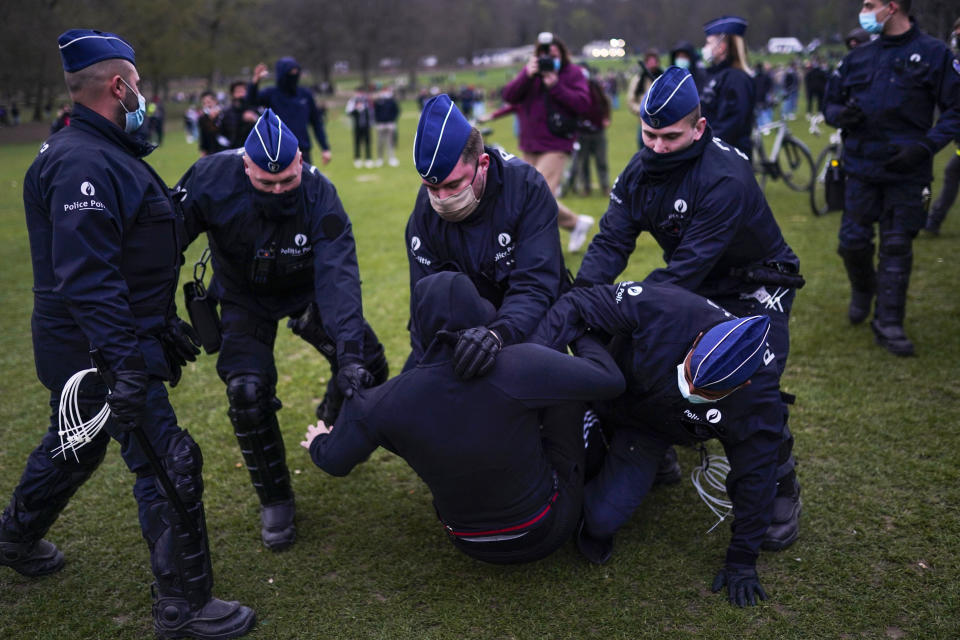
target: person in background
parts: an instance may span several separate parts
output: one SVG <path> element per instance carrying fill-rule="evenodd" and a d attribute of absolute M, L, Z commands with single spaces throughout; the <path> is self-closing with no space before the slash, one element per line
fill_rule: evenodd
<path fill-rule="evenodd" d="M 931 207 L 925 225 L 925 230 L 933 235 L 939 235 L 941 226 L 946 218 L 948 212 L 956 199 L 960 182 L 960 134 L 955 140 L 957 146 L 956 153 L 952 155 L 945 168 L 942 186 L 938 197 Z M 953 24 L 953 30 L 949 42 L 956 58 L 960 59 L 960 17 Z"/>
<path fill-rule="evenodd" d="M 223 129 L 223 113 L 214 93 L 206 90 L 201 96 L 202 113 L 198 119 L 197 125 L 199 133 L 199 148 L 201 156 L 211 155 L 230 148 L 230 142 Z"/>
<path fill-rule="evenodd" d="M 400 113 L 400 108 L 391 89 L 387 88 L 379 92 L 373 104 L 374 120 L 377 133 L 377 158 L 375 166 L 380 167 L 386 161 L 392 168 L 399 165 L 395 152 L 395 142 L 397 134 L 397 123 Z"/>
<path fill-rule="evenodd" d="M 746 44 L 743 37 L 747 28 L 747 20 L 734 16 L 723 16 L 704 24 L 706 40 L 703 50 L 704 62 L 710 65 L 707 69 L 707 84 L 701 95 L 702 113 L 712 129 L 714 135 L 735 146 L 749 157 L 753 156 L 751 138 L 756 100 L 754 84 L 748 64 Z"/>
<path fill-rule="evenodd" d="M 374 164 L 371 155 L 371 147 L 370 132 L 374 115 L 373 108 L 364 89 L 359 87 L 354 94 L 346 103 L 345 112 L 351 118 L 354 149 L 354 168 L 373 168 Z M 364 150 L 365 161 L 361 159 L 361 146 Z"/>

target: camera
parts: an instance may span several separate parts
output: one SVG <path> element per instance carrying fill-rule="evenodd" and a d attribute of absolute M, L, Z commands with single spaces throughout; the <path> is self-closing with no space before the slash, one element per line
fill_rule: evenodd
<path fill-rule="evenodd" d="M 540 73 L 547 72 L 554 72 L 559 70 L 557 64 L 558 60 L 556 60 L 551 56 L 538 56 L 538 70 Z"/>

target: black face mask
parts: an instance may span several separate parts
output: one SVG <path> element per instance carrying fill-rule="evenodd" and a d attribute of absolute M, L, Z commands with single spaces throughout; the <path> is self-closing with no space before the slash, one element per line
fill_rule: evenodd
<path fill-rule="evenodd" d="M 255 207 L 265 215 L 269 217 L 274 217 L 294 215 L 300 211 L 302 198 L 302 186 L 298 185 L 296 188 L 280 193 L 269 193 L 254 189 L 253 200 Z"/>

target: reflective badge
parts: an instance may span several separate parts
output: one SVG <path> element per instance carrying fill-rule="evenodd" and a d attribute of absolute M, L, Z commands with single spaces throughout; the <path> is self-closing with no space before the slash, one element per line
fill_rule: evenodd
<path fill-rule="evenodd" d="M 419 237 L 415 236 L 413 236 L 410 242 L 411 248 L 414 252 L 418 250 L 420 248 L 421 244 Z"/>
<path fill-rule="evenodd" d="M 95 195 L 96 191 L 93 185 L 90 182 L 86 181 L 81 184 L 80 189 L 81 193 L 87 196 L 91 196 Z"/>
<path fill-rule="evenodd" d="M 280 171 L 280 167 L 278 163 L 271 161 L 267 163 L 269 171 L 273 173 L 276 173 Z"/>
<path fill-rule="evenodd" d="M 511 236 L 507 233 L 503 232 L 498 235 L 498 241 L 501 247 L 506 247 L 511 241 Z"/>

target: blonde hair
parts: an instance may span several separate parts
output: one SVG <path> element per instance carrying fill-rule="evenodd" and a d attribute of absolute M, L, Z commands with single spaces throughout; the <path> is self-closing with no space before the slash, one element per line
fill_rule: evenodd
<path fill-rule="evenodd" d="M 749 64 L 746 44 L 744 37 L 737 35 L 729 34 L 724 36 L 726 40 L 728 49 L 728 57 L 732 66 L 743 71 L 752 77 L 754 74 Z"/>

